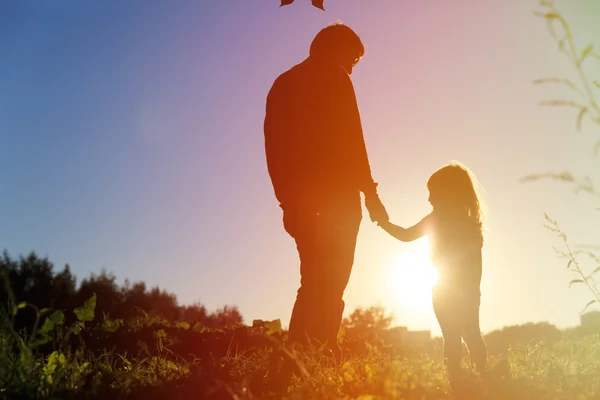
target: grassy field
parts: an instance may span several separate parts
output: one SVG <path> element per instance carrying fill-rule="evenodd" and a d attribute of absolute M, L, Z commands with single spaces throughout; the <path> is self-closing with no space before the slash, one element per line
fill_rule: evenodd
<path fill-rule="evenodd" d="M 560 399 L 569 400 L 600 399 L 600 335 L 594 334 L 545 342 L 533 342 L 514 346 L 507 352 L 490 356 L 488 376 L 485 380 L 473 373 L 465 363 L 466 379 L 461 387 L 451 390 L 442 363 L 439 342 L 428 349 L 386 344 L 379 332 L 369 332 L 367 341 L 360 335 L 343 341 L 346 358 L 340 365 L 333 365 L 315 348 L 307 354 L 292 354 L 300 373 L 277 392 L 268 380 L 269 359 L 285 335 L 277 321 L 220 330 L 144 316 L 128 322 L 95 317 L 95 296 L 75 310 L 76 320 L 68 324 L 62 312 L 39 311 L 41 324 L 31 333 L 15 332 L 9 322 L 26 304 L 14 306 L 12 317 L 4 312 L 0 334 L 0 397 L 10 399 L 238 399 L 453 399 Z"/>

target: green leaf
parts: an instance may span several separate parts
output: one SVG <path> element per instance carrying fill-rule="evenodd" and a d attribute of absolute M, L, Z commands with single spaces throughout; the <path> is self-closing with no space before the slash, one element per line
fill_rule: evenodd
<path fill-rule="evenodd" d="M 89 366 L 90 363 L 86 361 L 87 362 L 82 363 L 79 368 L 79 372 L 80 374 L 84 373 Z"/>
<path fill-rule="evenodd" d="M 549 100 L 545 100 L 540 102 L 541 106 L 563 107 L 573 107 L 579 109 L 580 109 L 584 106 L 576 102 L 568 100 L 558 99 L 553 99 Z"/>
<path fill-rule="evenodd" d="M 575 260 L 571 259 L 568 261 L 567 268 L 567 269 L 571 269 L 570 268 L 574 261 Z"/>
<path fill-rule="evenodd" d="M 59 309 L 52 314 L 45 318 L 44 322 L 42 326 L 39 331 L 39 334 L 43 337 L 37 341 L 41 340 L 44 342 L 40 344 L 46 343 L 49 334 L 57 325 L 61 325 L 64 321 L 64 314 Z"/>
<path fill-rule="evenodd" d="M 64 317 L 64 313 L 60 310 L 57 310 L 51 314 L 48 318 L 51 319 L 54 324 L 59 325 L 63 324 L 65 319 Z"/>
<path fill-rule="evenodd" d="M 13 316 L 17 314 L 19 309 L 22 309 L 26 307 L 28 303 L 24 302 L 19 303 L 19 304 L 12 307 L 12 314 Z"/>
<path fill-rule="evenodd" d="M 367 378 L 368 383 L 373 383 L 377 380 L 377 376 L 383 371 L 383 367 L 374 363 L 369 363 L 365 365 L 365 371 Z M 370 397 L 366 397 L 367 399 Z"/>
<path fill-rule="evenodd" d="M 592 300 L 586 304 L 586 305 L 581 312 L 582 314 L 593 304 L 599 302 L 595 299 L 593 300 Z"/>
<path fill-rule="evenodd" d="M 103 323 L 102 325 L 102 329 L 108 332 L 114 333 L 115 332 L 123 325 L 123 320 L 121 319 L 114 319 L 106 318 Z"/>
<path fill-rule="evenodd" d="M 595 145 L 593 151 L 593 155 L 595 156 L 599 153 L 600 149 L 600 141 L 598 141 Z"/>
<path fill-rule="evenodd" d="M 74 313 L 75 313 L 79 321 L 88 322 L 93 320 L 95 315 L 96 299 L 96 295 L 95 293 L 84 303 L 83 307 L 79 307 L 74 309 Z"/>
<path fill-rule="evenodd" d="M 564 85 L 573 90 L 577 90 L 575 86 L 570 80 L 565 78 L 560 78 L 553 77 L 549 78 L 545 78 L 535 79 L 532 83 L 537 85 L 544 84 L 559 84 Z"/>
<path fill-rule="evenodd" d="M 22 345 L 19 352 L 19 364 L 22 365 L 29 365 L 33 361 L 33 357 L 32 350 L 25 345 Z"/>
<path fill-rule="evenodd" d="M 533 14 L 539 17 L 545 18 L 546 19 L 550 21 L 551 20 L 559 18 L 559 14 L 555 12 L 549 12 L 543 13 L 545 12 L 534 11 Z"/>
<path fill-rule="evenodd" d="M 576 280 L 572 280 L 569 284 L 569 288 L 572 284 L 579 283 L 585 283 L 584 280 L 580 279 L 574 279 Z"/>
<path fill-rule="evenodd" d="M 70 331 L 74 334 L 78 334 L 82 331 L 85 326 L 84 322 L 81 321 L 77 321 L 71 326 Z"/>
<path fill-rule="evenodd" d="M 175 327 L 178 328 L 182 329 L 187 330 L 190 328 L 190 324 L 188 322 L 184 321 L 179 321 L 175 323 Z"/>
<path fill-rule="evenodd" d="M 153 332 L 153 336 L 156 338 L 166 338 L 167 336 L 167 334 L 164 329 L 159 329 Z"/>
<path fill-rule="evenodd" d="M 43 336 L 39 337 L 29 343 L 29 347 L 32 349 L 34 349 L 38 347 L 46 344 L 50 342 L 51 340 L 52 339 L 48 336 Z"/>
<path fill-rule="evenodd" d="M 592 53 L 593 49 L 593 44 L 589 44 L 582 52 L 581 59 L 580 57 L 580 62 L 582 62 Z"/>
<path fill-rule="evenodd" d="M 588 108 L 586 107 L 582 107 L 577 117 L 577 120 L 576 127 L 578 131 L 581 131 L 581 125 L 583 118 L 588 111 Z"/>
<path fill-rule="evenodd" d="M 193 332 L 202 332 L 206 330 L 204 326 L 198 322 L 195 322 L 191 329 L 192 329 Z"/>
<path fill-rule="evenodd" d="M 49 356 L 47 360 L 47 362 L 43 369 L 44 375 L 45 375 L 50 378 L 57 368 L 59 363 L 60 356 L 58 352 L 54 350 Z"/>
<path fill-rule="evenodd" d="M 40 335 L 45 336 L 47 336 L 49 332 L 50 332 L 54 329 L 55 325 L 51 318 L 46 318 L 42 326 L 39 331 Z"/>

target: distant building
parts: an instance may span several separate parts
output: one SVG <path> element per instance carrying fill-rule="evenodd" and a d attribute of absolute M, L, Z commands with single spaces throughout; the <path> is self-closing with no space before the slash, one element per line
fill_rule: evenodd
<path fill-rule="evenodd" d="M 428 343 L 431 339 L 431 335 L 430 331 L 422 330 L 420 331 L 407 331 L 406 334 L 406 340 L 411 342 L 420 343 Z"/>

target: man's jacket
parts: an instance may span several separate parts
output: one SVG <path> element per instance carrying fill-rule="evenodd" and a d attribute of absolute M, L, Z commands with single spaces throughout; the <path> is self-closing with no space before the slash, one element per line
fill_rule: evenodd
<path fill-rule="evenodd" d="M 318 209 L 324 205 L 331 205 L 340 200 L 359 197 L 358 192 L 374 193 L 376 185 L 373 181 L 366 151 L 359 112 L 353 86 L 349 76 L 342 67 L 316 61 L 311 57 L 279 76 L 275 81 L 267 97 L 264 127 L 266 157 L 269 172 L 276 196 L 283 208 Z"/>

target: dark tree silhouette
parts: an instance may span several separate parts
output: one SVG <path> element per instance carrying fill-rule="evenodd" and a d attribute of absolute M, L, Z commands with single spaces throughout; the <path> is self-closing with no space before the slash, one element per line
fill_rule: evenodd
<path fill-rule="evenodd" d="M 365 332 L 370 331 L 381 331 L 390 329 L 393 317 L 387 314 L 384 308 L 380 306 L 373 306 L 368 308 L 358 308 L 351 314 L 343 320 L 342 326 L 348 331 L 352 330 Z"/>
<path fill-rule="evenodd" d="M 490 354 L 501 354 L 506 353 L 511 346 L 515 346 L 519 344 L 534 342 L 552 342 L 561 339 L 562 333 L 558 328 L 546 322 L 540 323 L 529 323 L 521 325 L 511 326 L 505 327 L 499 330 L 495 330 L 485 335 L 486 343 Z"/>
<path fill-rule="evenodd" d="M 179 318 L 192 324 L 196 323 L 200 323 L 201 325 L 205 325 L 209 315 L 206 309 L 206 307 L 199 303 L 195 303 L 191 305 L 180 307 L 180 314 Z"/>
<path fill-rule="evenodd" d="M 7 315 L 11 315 L 13 311 L 8 308 L 17 306 L 19 304 L 32 304 L 40 310 L 45 309 L 65 309 L 69 308 L 76 292 L 75 287 L 75 279 L 72 275 L 68 265 L 56 275 L 53 270 L 54 265 L 46 258 L 39 258 L 33 251 L 27 257 L 21 257 L 17 260 L 13 260 L 5 250 L 0 259 L 0 273 L 4 282 L 0 285 L 0 306 L 8 310 Z M 15 318 L 14 325 L 17 331 L 24 329 L 28 331 L 32 328 L 36 318 L 36 311 L 31 307 L 19 307 L 20 309 Z"/>
<path fill-rule="evenodd" d="M 222 329 L 243 324 L 243 318 L 236 306 L 226 306 L 210 313 L 200 304 L 179 306 L 175 295 L 156 286 L 149 290 L 144 282 L 136 282 L 131 284 L 127 279 L 123 285 L 119 285 L 114 274 L 103 271 L 83 279 L 77 289 L 75 276 L 71 273 L 70 266 L 66 264 L 62 271 L 55 272 L 53 263 L 46 258 L 41 258 L 34 252 L 15 261 L 6 251 L 0 257 L 0 308 L 4 311 L 1 315 L 11 317 L 17 307 L 14 325 L 17 331 L 24 330 L 30 333 L 36 321 L 36 310 L 62 310 L 68 323 L 74 321 L 76 317 L 72 310 L 83 305 L 92 295 L 96 295 L 95 313 L 98 317 L 97 322 L 102 322 L 104 314 L 112 319 L 121 319 L 125 321 L 131 321 L 138 317 L 147 318 L 159 317 L 169 322 L 185 321 L 192 325 L 196 324 L 202 327 Z M 44 312 L 40 321 L 42 325 L 49 312 Z"/>
<path fill-rule="evenodd" d="M 234 327 L 243 323 L 243 319 L 241 314 L 236 306 L 227 306 L 218 309 L 208 317 L 208 325 L 210 328 L 229 327 Z"/>
<path fill-rule="evenodd" d="M 122 305 L 122 295 L 116 282 L 116 277 L 112 274 L 110 274 L 105 271 L 101 271 L 99 275 L 92 274 L 90 277 L 83 280 L 74 300 L 74 305 L 81 305 L 95 293 L 97 297 L 96 309 L 98 315 L 107 314 L 113 317 L 118 317 L 119 311 Z"/>

